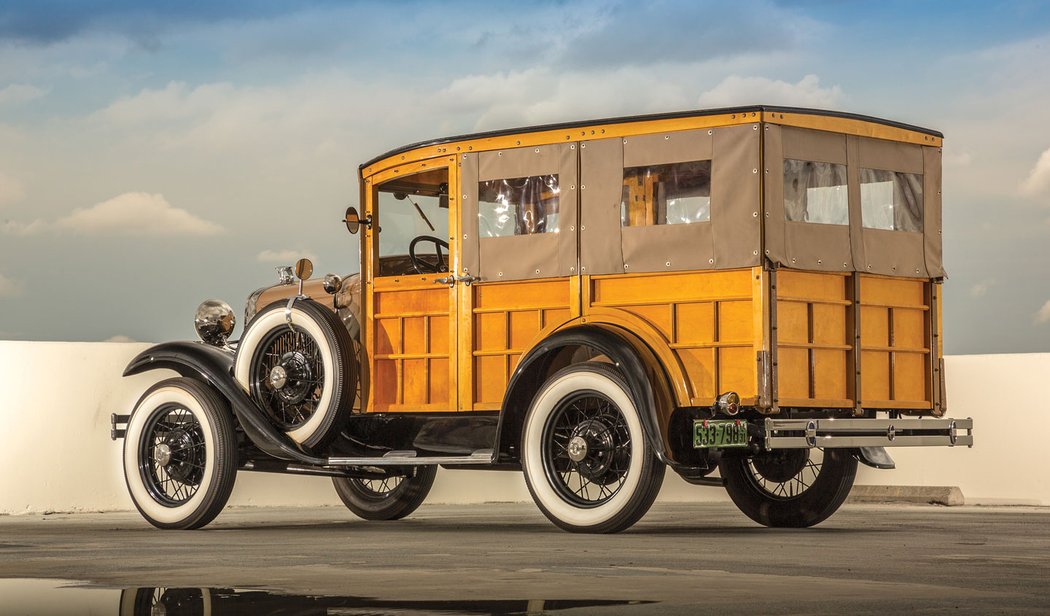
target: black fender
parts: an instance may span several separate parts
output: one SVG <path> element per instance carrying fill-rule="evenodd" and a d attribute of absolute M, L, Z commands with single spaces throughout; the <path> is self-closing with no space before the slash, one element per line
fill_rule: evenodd
<path fill-rule="evenodd" d="M 522 424 L 534 395 L 547 377 L 551 363 L 562 349 L 573 347 L 588 347 L 611 360 L 627 381 L 632 399 L 640 413 L 640 418 L 646 437 L 660 461 L 673 467 L 680 465 L 669 457 L 657 413 L 657 396 L 666 400 L 670 389 L 662 369 L 650 370 L 646 366 L 660 367 L 654 353 L 640 340 L 621 327 L 602 325 L 579 325 L 554 333 L 527 353 L 518 364 L 508 386 L 502 404 L 495 446 L 495 450 L 503 460 L 516 460 L 513 450 L 517 449 Z"/>
<path fill-rule="evenodd" d="M 185 377 L 203 380 L 228 401 L 239 424 L 253 444 L 264 452 L 278 459 L 295 461 L 315 465 L 327 464 L 327 460 L 315 456 L 274 427 L 264 414 L 235 380 L 232 371 L 235 354 L 197 342 L 178 341 L 163 343 L 152 347 L 137 355 L 126 367 L 123 376 L 130 376 L 157 369 L 170 369 Z"/>

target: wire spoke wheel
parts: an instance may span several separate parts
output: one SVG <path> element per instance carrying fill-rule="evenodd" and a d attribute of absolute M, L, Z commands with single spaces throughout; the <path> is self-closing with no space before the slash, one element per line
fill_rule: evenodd
<path fill-rule="evenodd" d="M 303 327 L 293 326 L 272 330 L 259 345 L 252 367 L 250 379 L 253 398 L 257 400 L 273 422 L 283 430 L 288 431 L 301 427 L 317 412 L 324 388 L 324 360 L 317 342 Z"/>
<path fill-rule="evenodd" d="M 831 516 L 843 503 L 851 490 L 857 470 L 857 460 L 849 449 L 798 448 L 763 452 L 752 456 L 724 454 L 719 463 L 719 469 L 730 497 L 742 512 L 757 523 L 772 527 L 808 527 L 819 523 Z"/>
<path fill-rule="evenodd" d="M 609 398 L 597 392 L 580 393 L 563 401 L 551 415 L 544 429 L 542 452 L 545 470 L 552 484 L 565 499 L 581 507 L 594 507 L 607 502 L 617 494 L 626 482 L 630 468 L 631 454 L 631 437 L 624 415 Z"/>
<path fill-rule="evenodd" d="M 203 431 L 200 422 L 188 409 L 175 405 L 165 405 L 156 409 L 148 420 L 140 444 L 139 458 L 142 481 L 152 497 L 159 503 L 171 507 L 186 503 L 195 495 L 200 486 L 204 473 L 207 449 Z"/>
<path fill-rule="evenodd" d="M 436 477 L 437 466 L 418 466 L 390 469 L 393 474 L 379 478 L 339 477 L 333 478 L 333 484 L 342 501 L 353 513 L 366 520 L 393 520 L 400 519 L 410 514 L 420 506 L 428 494 Z"/>
<path fill-rule="evenodd" d="M 750 475 L 756 486 L 774 498 L 787 499 L 798 497 L 813 486 L 821 471 L 824 457 L 823 449 L 804 449 L 781 450 L 762 456 L 749 458 L 747 464 Z"/>

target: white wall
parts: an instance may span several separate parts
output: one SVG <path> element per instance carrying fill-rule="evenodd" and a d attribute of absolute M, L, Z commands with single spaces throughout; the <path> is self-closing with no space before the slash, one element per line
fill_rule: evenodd
<path fill-rule="evenodd" d="M 51 511 L 100 511 L 133 509 L 121 475 L 121 443 L 109 440 L 109 417 L 111 412 L 128 413 L 141 393 L 151 384 L 174 373 L 158 371 L 125 379 L 120 376 L 127 361 L 149 345 L 117 343 L 0 342 L 0 480 L 0 514 Z M 1050 505 L 1050 466 L 1040 440 L 1050 433 L 1050 404 L 1040 388 L 1050 376 L 1050 354 L 963 356 L 947 358 L 947 380 L 950 415 L 976 418 L 975 448 L 924 448 L 891 450 L 899 470 L 877 471 L 863 467 L 858 484 L 960 486 L 968 503 Z M 240 472 L 231 505 L 340 505 L 328 479 Z M 519 472 L 441 471 L 429 502 L 458 503 L 529 500 L 529 496 Z M 670 472 L 660 498 L 666 500 L 725 500 L 724 490 L 689 486 Z"/>

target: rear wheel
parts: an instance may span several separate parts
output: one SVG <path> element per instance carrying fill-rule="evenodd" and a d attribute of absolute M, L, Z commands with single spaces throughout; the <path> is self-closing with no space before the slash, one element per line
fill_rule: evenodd
<path fill-rule="evenodd" d="M 769 527 L 808 527 L 820 523 L 832 515 L 846 499 L 853 485 L 858 463 L 849 450 L 839 449 L 814 449 L 775 450 L 750 457 L 742 456 L 723 456 L 718 465 L 729 495 L 738 508 L 752 520 Z"/>
<path fill-rule="evenodd" d="M 437 466 L 416 466 L 406 470 L 404 476 L 392 476 L 380 479 L 369 479 L 342 477 L 333 477 L 333 483 L 338 495 L 346 506 L 356 515 L 367 520 L 395 520 L 403 518 L 415 511 L 426 498 L 434 482 L 437 471 Z"/>
<path fill-rule="evenodd" d="M 143 395 L 128 421 L 123 451 L 125 479 L 134 504 L 146 520 L 160 529 L 193 529 L 202 527 L 214 519 L 225 505 L 233 488 L 236 474 L 237 454 L 234 429 L 228 405 L 212 390 L 201 382 L 187 378 L 172 378 L 156 384 Z"/>
<path fill-rule="evenodd" d="M 538 507 L 556 526 L 572 532 L 610 533 L 622 531 L 637 522 L 651 507 L 661 486 L 665 468 L 657 459 L 645 435 L 638 412 L 620 374 L 606 364 L 591 362 L 568 367 L 552 376 L 542 387 L 533 402 L 526 418 L 522 438 L 523 469 L 528 487 Z"/>

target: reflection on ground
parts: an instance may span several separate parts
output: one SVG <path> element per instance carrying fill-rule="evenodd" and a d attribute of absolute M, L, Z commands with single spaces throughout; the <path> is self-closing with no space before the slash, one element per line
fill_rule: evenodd
<path fill-rule="evenodd" d="M 154 587 L 111 589 L 83 586 L 65 580 L 0 579 L 0 597 L 4 597 L 2 612 L 32 616 L 47 614 L 76 614 L 134 616 L 279 615 L 283 616 L 364 615 L 374 616 L 388 614 L 411 616 L 430 614 L 475 616 L 480 615 L 537 615 L 577 608 L 596 608 L 643 604 L 651 602 L 612 600 L 537 600 L 515 599 L 493 600 L 394 600 L 352 596 L 298 595 L 266 590 L 215 588 L 168 588 Z"/>

